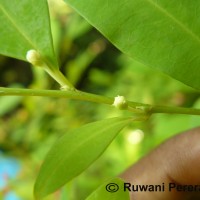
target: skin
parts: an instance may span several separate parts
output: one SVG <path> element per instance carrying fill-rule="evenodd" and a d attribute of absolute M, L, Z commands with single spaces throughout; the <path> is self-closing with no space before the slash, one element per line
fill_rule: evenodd
<path fill-rule="evenodd" d="M 143 185 L 162 185 L 163 182 L 165 186 L 164 192 L 156 191 L 158 192 L 130 192 L 131 200 L 192 200 L 200 200 L 200 192 L 187 192 L 189 191 L 181 192 L 174 189 L 169 193 L 168 184 L 171 183 L 175 183 L 179 185 L 200 185 L 200 127 L 179 134 L 163 143 L 157 148 L 123 173 L 120 177 L 126 182 L 128 182 L 134 185 L 138 184 Z"/>

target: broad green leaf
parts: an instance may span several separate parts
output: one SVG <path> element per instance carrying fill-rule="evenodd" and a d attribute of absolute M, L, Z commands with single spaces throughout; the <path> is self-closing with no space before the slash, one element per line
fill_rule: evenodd
<path fill-rule="evenodd" d="M 83 171 L 93 162 L 99 157 L 112 141 L 116 136 L 119 132 L 122 129 L 129 123 L 134 119 L 131 118 L 112 118 L 87 124 L 81 127 L 74 130 L 70 131 L 58 140 L 48 153 L 44 162 L 42 166 L 38 177 L 36 181 L 35 188 L 35 196 L 37 200 L 55 191 L 73 178 L 80 174 Z"/>
<path fill-rule="evenodd" d="M 178 0 L 174 1 L 164 0 L 127 0 L 123 1 L 113 0 L 65 0 L 111 41 L 114 44 L 123 52 L 131 56 L 131 57 L 147 66 L 160 70 L 164 72 L 178 80 L 195 88 L 200 90 L 200 19 L 200 1 Z"/>
<path fill-rule="evenodd" d="M 58 67 L 57 60 L 54 51 L 52 41 L 51 30 L 49 20 L 49 14 L 47 0 L 0 0 L 0 54 L 20 59 L 22 60 L 26 60 L 26 54 L 28 50 L 33 49 L 37 50 L 42 56 L 46 63 L 53 68 Z"/>
<path fill-rule="evenodd" d="M 128 191 L 124 191 L 124 183 L 121 179 L 117 178 L 113 178 L 103 184 L 86 199 L 87 200 L 129 200 L 130 198 L 129 193 Z"/>

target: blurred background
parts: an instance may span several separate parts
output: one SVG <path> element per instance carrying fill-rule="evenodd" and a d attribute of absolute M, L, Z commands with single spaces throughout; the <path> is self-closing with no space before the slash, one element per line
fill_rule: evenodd
<path fill-rule="evenodd" d="M 51 21 L 55 50 L 58 56 L 61 70 L 78 89 L 88 92 L 112 97 L 123 94 L 128 100 L 150 104 L 192 107 L 200 107 L 199 93 L 193 89 L 157 71 L 152 70 L 136 62 L 120 52 L 96 30 L 70 8 L 62 0 L 49 0 Z M 120 112 L 110 106 L 73 100 L 42 97 L 17 97 L 1 96 L 0 101 L 0 199 L 7 200 L 33 200 L 33 185 L 44 157 L 51 146 L 57 139 L 68 131 L 89 122 L 106 118 L 123 115 L 125 112 Z M 102 156 L 84 172 L 60 190 L 45 199 L 50 200 L 83 200 L 101 183 L 112 176 L 116 176 L 166 139 L 180 132 L 200 125 L 199 117 L 178 115 L 157 114 L 145 122 L 136 122 L 125 128 L 113 142 Z M 37 89 L 59 89 L 59 85 L 43 71 L 38 68 L 32 67 L 27 63 L 11 58 L 0 56 L 0 86 Z"/>

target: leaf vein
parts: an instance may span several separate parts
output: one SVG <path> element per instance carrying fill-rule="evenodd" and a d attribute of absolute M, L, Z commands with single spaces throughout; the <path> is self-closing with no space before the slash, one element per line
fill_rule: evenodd
<path fill-rule="evenodd" d="M 13 26 L 24 38 L 33 48 L 33 49 L 37 50 L 36 46 L 34 45 L 30 39 L 31 38 L 28 38 L 26 34 L 23 32 L 21 27 L 17 27 L 20 25 L 16 25 L 18 24 L 12 19 L 12 15 L 11 17 L 8 12 L 3 8 L 1 4 L 0 3 L 0 7 L 2 11 L 5 16 L 10 22 Z"/>
<path fill-rule="evenodd" d="M 200 45 L 200 38 L 197 36 L 199 35 L 197 35 L 185 26 L 181 21 L 177 19 L 170 13 L 162 7 L 155 2 L 156 1 L 150 0 L 145 0 L 154 6 L 161 12 L 164 14 L 173 21 L 181 27 L 187 34 L 191 35 L 193 39 L 195 39 Z"/>

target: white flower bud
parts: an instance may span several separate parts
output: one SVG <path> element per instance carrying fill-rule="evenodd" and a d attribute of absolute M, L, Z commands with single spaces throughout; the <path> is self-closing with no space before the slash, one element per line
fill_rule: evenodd
<path fill-rule="evenodd" d="M 27 61 L 31 63 L 32 65 L 36 66 L 40 66 L 44 65 L 43 61 L 39 53 L 35 50 L 29 50 L 26 55 L 26 57 Z"/>
<path fill-rule="evenodd" d="M 114 106 L 119 109 L 126 109 L 128 106 L 127 102 L 124 96 L 118 96 L 116 97 L 115 97 L 113 105 Z"/>

